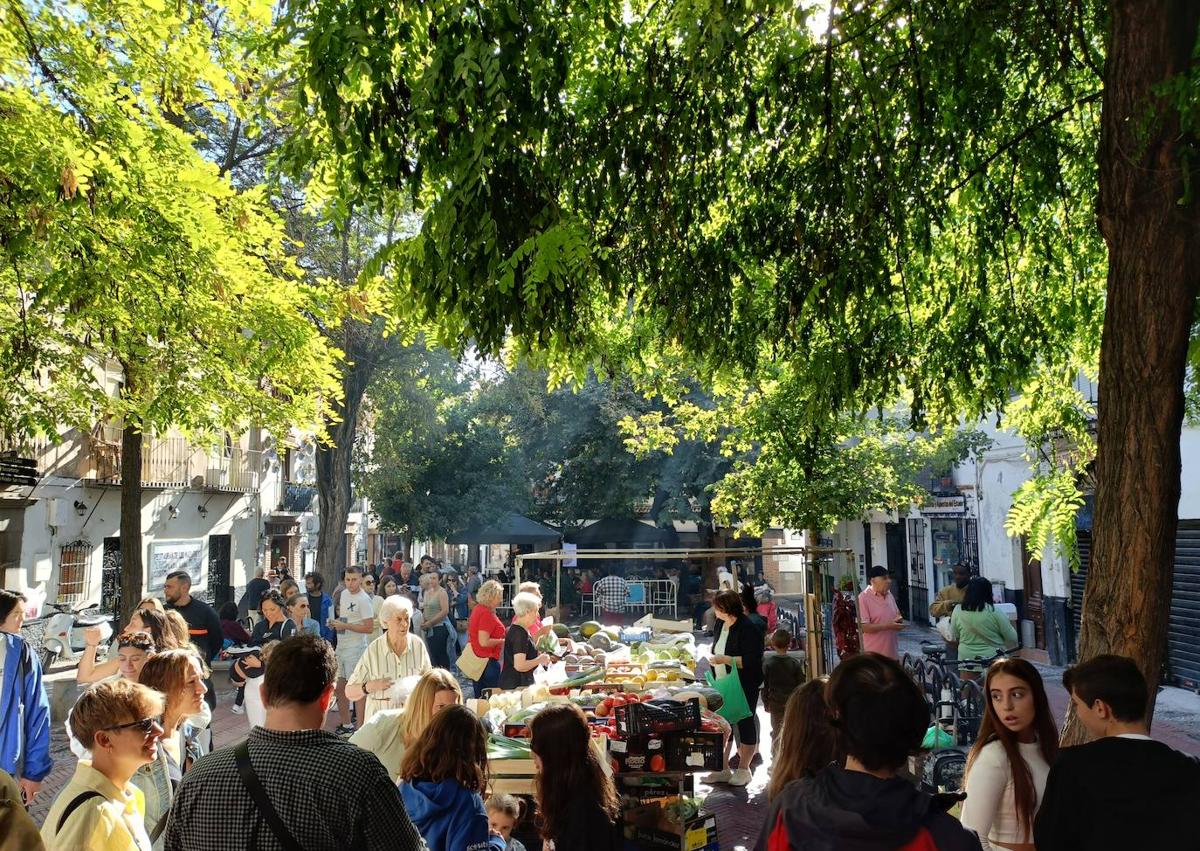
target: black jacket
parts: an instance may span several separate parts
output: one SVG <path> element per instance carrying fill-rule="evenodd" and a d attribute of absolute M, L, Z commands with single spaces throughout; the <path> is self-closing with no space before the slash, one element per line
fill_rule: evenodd
<path fill-rule="evenodd" d="M 1110 737 L 1062 750 L 1050 772 L 1035 823 L 1035 839 L 1038 851 L 1106 851 L 1110 849 L 1170 849 L 1174 851 L 1194 851 L 1200 848 L 1200 827 L 1196 823 L 1197 808 L 1200 804 L 1200 762 L 1160 742 Z"/>
<path fill-rule="evenodd" d="M 737 669 L 739 680 L 748 698 L 761 687 L 763 679 L 762 667 L 764 650 L 764 634 L 744 615 L 737 619 L 731 627 L 724 654 L 731 657 L 738 656 L 742 657 L 742 667 Z M 715 647 L 725 625 L 723 621 L 718 619 L 714 628 L 713 646 Z"/>
<path fill-rule="evenodd" d="M 981 851 L 977 836 L 934 803 L 933 797 L 900 778 L 884 780 L 871 775 L 830 765 L 813 777 L 793 781 L 772 801 L 755 851 Z"/>

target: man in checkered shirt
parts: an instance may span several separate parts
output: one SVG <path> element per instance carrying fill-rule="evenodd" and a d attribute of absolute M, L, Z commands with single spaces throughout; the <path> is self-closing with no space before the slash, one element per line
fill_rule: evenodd
<path fill-rule="evenodd" d="M 249 759 L 258 783 L 297 845 L 307 851 L 342 849 L 398 849 L 402 851 L 422 851 L 427 847 L 409 818 L 397 788 L 376 756 L 323 729 L 338 670 L 332 647 L 317 635 L 300 635 L 282 641 L 273 651 L 262 682 L 266 724 L 252 729 L 248 738 Z M 218 750 L 200 759 L 182 781 L 172 806 L 164 843 L 167 851 L 274 851 L 285 848 L 243 781 L 236 763 L 235 746 Z"/>
<path fill-rule="evenodd" d="M 622 577 L 614 573 L 599 580 L 593 587 L 593 597 L 595 605 L 602 615 L 606 613 L 617 613 L 624 614 L 628 598 L 628 588 L 626 580 Z"/>

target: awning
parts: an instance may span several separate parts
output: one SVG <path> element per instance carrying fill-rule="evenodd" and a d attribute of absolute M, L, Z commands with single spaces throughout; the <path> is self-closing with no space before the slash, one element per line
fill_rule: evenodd
<path fill-rule="evenodd" d="M 559 541 L 562 537 L 560 531 L 518 514 L 510 513 L 493 522 L 473 527 L 451 535 L 446 539 L 446 543 L 470 545 L 489 544 L 505 544 L 528 545 Z"/>

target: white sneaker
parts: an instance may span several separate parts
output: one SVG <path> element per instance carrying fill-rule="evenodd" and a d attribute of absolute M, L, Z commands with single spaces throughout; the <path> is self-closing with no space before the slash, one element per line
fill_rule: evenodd
<path fill-rule="evenodd" d="M 747 769 L 743 769 L 739 768 L 733 772 L 731 777 L 728 781 L 729 785 L 741 787 L 749 784 L 753 776 L 751 771 Z"/>
<path fill-rule="evenodd" d="M 244 707 L 236 704 L 231 707 L 232 712 L 237 715 L 243 715 L 245 710 L 244 711 Z"/>
<path fill-rule="evenodd" d="M 722 783 L 728 783 L 735 774 L 731 771 L 727 769 L 725 770 L 712 772 L 702 777 L 701 782 L 710 785 Z"/>

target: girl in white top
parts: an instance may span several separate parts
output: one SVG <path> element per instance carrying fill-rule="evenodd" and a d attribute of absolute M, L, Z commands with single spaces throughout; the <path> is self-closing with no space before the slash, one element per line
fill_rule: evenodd
<path fill-rule="evenodd" d="M 966 786 L 967 798 L 962 807 L 961 818 L 963 825 L 977 831 L 983 850 L 999 848 L 1015 851 L 1033 851 L 1033 821 L 1041 801 L 1050 767 L 1058 755 L 1058 733 L 1040 676 L 1030 662 L 1013 657 L 994 662 L 988 670 L 984 691 L 986 708 L 979 735 L 968 759 Z"/>

